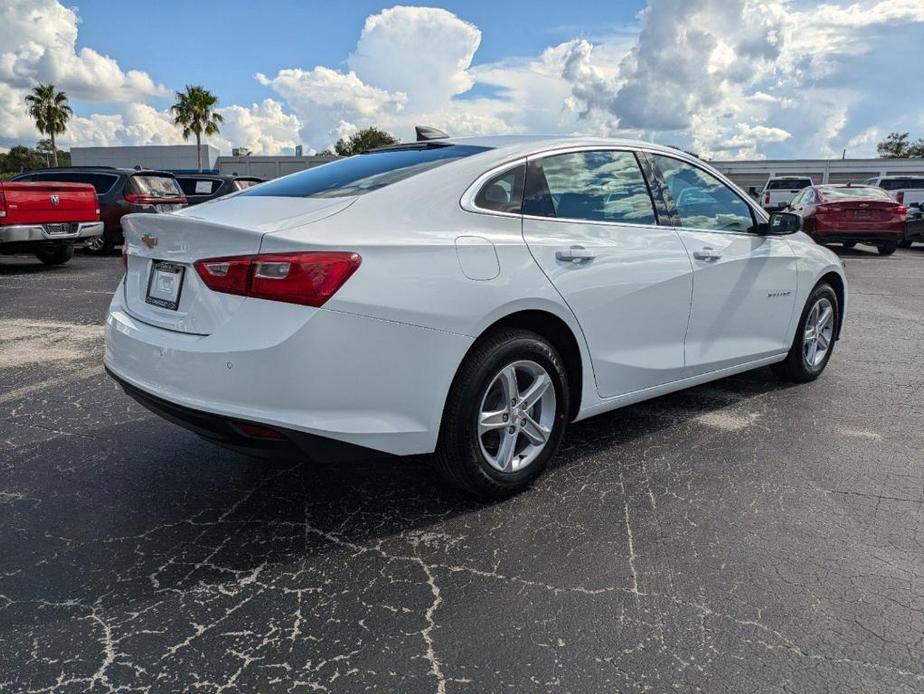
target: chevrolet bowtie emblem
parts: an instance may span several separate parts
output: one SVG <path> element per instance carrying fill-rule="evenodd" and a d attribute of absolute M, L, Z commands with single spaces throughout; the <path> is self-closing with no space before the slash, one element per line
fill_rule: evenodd
<path fill-rule="evenodd" d="M 153 248 L 157 246 L 158 240 L 156 236 L 146 234 L 141 236 L 141 240 L 143 244 L 144 244 L 149 248 Z"/>

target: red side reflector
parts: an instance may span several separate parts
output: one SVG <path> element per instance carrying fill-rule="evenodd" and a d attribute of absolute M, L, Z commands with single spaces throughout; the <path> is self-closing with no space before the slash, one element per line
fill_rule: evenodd
<path fill-rule="evenodd" d="M 206 259 L 195 262 L 195 267 L 203 282 L 214 291 L 276 301 L 319 307 L 333 296 L 361 264 L 360 255 L 350 252 L 302 252 Z"/>
<path fill-rule="evenodd" d="M 236 422 L 235 425 L 242 433 L 255 438 L 272 439 L 283 439 L 284 437 L 281 433 L 275 430 L 255 424 L 242 422 Z"/>

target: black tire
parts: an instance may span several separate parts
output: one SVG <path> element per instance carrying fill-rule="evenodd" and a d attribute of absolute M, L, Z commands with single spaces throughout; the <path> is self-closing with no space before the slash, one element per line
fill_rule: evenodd
<path fill-rule="evenodd" d="M 907 249 L 912 247 L 912 241 L 908 240 L 903 240 L 898 243 L 898 247 L 903 249 Z"/>
<path fill-rule="evenodd" d="M 102 256 L 111 255 L 114 251 L 115 247 L 113 231 L 105 230 L 102 235 L 94 238 L 89 242 L 85 248 L 86 252 L 92 255 Z"/>
<path fill-rule="evenodd" d="M 853 248 L 857 245 L 855 241 L 848 241 L 850 242 L 845 242 L 843 243 L 843 247 L 849 249 Z"/>
<path fill-rule="evenodd" d="M 559 446 L 567 425 L 570 402 L 567 374 L 561 357 L 552 345 L 536 333 L 519 329 L 501 329 L 487 336 L 474 347 L 461 366 L 450 389 L 443 415 L 436 455 L 438 470 L 449 483 L 483 498 L 500 498 L 524 491 L 540 476 Z M 542 367 L 551 380 L 555 395 L 554 421 L 544 447 L 533 460 L 520 469 L 512 472 L 504 472 L 491 466 L 484 453 L 478 434 L 478 419 L 483 399 L 497 376 L 506 366 L 523 361 L 532 362 Z"/>
<path fill-rule="evenodd" d="M 48 246 L 42 247 L 37 250 L 35 255 L 40 261 L 46 265 L 60 265 L 66 263 L 73 258 L 74 252 L 74 248 L 73 244 L 64 244 L 62 245 Z"/>
<path fill-rule="evenodd" d="M 881 244 L 878 247 L 878 251 L 879 255 L 884 256 L 888 256 L 894 254 L 898 246 L 898 242 L 891 242 L 887 243 Z"/>
<path fill-rule="evenodd" d="M 840 326 L 840 319 L 839 306 L 836 293 L 828 283 L 820 283 L 814 289 L 807 300 L 802 312 L 791 348 L 785 360 L 772 366 L 775 373 L 781 380 L 799 383 L 803 383 L 813 381 L 823 372 L 833 352 Z M 827 299 L 833 308 L 833 330 L 828 349 L 823 359 L 818 364 L 810 365 L 806 359 L 804 349 L 804 340 L 807 322 L 812 309 L 822 299 Z"/>

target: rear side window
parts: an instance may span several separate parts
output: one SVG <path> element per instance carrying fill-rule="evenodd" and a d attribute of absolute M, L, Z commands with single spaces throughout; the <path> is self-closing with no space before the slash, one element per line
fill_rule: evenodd
<path fill-rule="evenodd" d="M 776 179 L 768 181 L 767 190 L 800 190 L 811 185 L 811 180 L 806 178 L 792 179 Z"/>
<path fill-rule="evenodd" d="M 883 179 L 880 184 L 880 187 L 886 190 L 919 190 L 924 189 L 924 178 L 896 178 L 892 179 Z"/>
<path fill-rule="evenodd" d="M 481 209 L 512 213 L 520 213 L 522 208 L 522 202 L 526 168 L 525 164 L 499 174 L 488 181 L 478 193 L 475 199 L 475 205 Z"/>
<path fill-rule="evenodd" d="M 684 227 L 707 230 L 747 232 L 753 228 L 754 222 L 750 207 L 730 188 L 716 177 L 697 167 L 677 159 L 661 155 L 653 156 L 667 184 L 669 194 Z"/>
<path fill-rule="evenodd" d="M 218 191 L 223 181 L 208 178 L 178 177 L 176 180 L 184 194 L 188 196 L 201 195 L 210 195 Z"/>
<path fill-rule="evenodd" d="M 409 146 L 404 149 L 392 149 L 366 153 L 334 161 L 275 180 L 252 190 L 246 190 L 240 195 L 326 198 L 355 196 L 365 194 L 453 161 L 488 150 L 484 147 L 456 145 L 432 145 L 424 147 Z"/>
<path fill-rule="evenodd" d="M 541 160 L 541 174 L 537 171 L 535 175 L 544 177 L 547 201 L 537 200 L 532 191 L 526 213 L 544 216 L 602 222 L 653 225 L 657 223 L 652 201 L 645 181 L 634 154 L 630 152 L 600 150 L 548 156 Z"/>
<path fill-rule="evenodd" d="M 98 195 L 104 194 L 110 190 L 119 178 L 113 175 L 85 172 L 71 172 L 51 173 L 46 173 L 36 174 L 30 177 L 30 181 L 41 182 L 54 182 L 83 183 L 92 185 Z"/>
<path fill-rule="evenodd" d="M 148 174 L 140 174 L 131 176 L 131 183 L 136 193 L 152 197 L 159 197 L 163 198 L 178 197 L 182 194 L 180 189 L 175 179 L 171 176 L 167 176 Z"/>

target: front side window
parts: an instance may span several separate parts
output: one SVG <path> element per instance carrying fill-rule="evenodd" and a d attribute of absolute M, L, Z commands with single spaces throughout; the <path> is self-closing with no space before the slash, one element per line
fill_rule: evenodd
<path fill-rule="evenodd" d="M 528 198 L 527 207 L 532 206 L 534 213 L 558 218 L 617 223 L 655 225 L 657 221 L 648 188 L 634 154 L 630 152 L 602 150 L 553 155 L 541 159 L 541 171 L 534 167 L 529 174 L 544 177 L 543 196 L 547 198 L 544 203 L 536 199 L 533 192 Z M 536 185 L 529 185 L 532 192 Z"/>
<path fill-rule="evenodd" d="M 750 231 L 754 225 L 751 209 L 733 190 L 713 175 L 697 167 L 677 159 L 661 155 L 653 156 L 665 180 L 670 195 L 680 219 L 682 226 L 695 229 L 744 232 Z"/>
<path fill-rule="evenodd" d="M 475 199 L 475 205 L 481 209 L 512 213 L 521 213 L 526 166 L 524 164 L 502 173 L 488 180 L 478 193 Z"/>
<path fill-rule="evenodd" d="M 290 175 L 242 192 L 241 196 L 264 196 L 326 198 L 355 196 L 365 194 L 450 162 L 488 150 L 484 147 L 461 145 L 447 145 L 415 146 L 411 145 L 403 148 L 383 149 L 340 159 Z"/>

